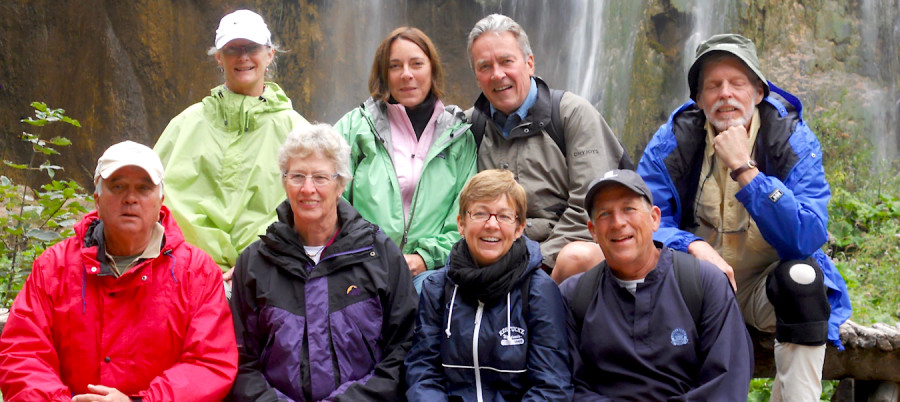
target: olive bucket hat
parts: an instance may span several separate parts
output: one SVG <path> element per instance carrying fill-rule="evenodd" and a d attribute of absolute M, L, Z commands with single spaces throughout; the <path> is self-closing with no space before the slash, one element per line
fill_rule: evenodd
<path fill-rule="evenodd" d="M 703 64 L 704 57 L 714 52 L 727 52 L 737 57 L 752 70 L 761 81 L 763 85 L 764 93 L 764 97 L 769 95 L 769 88 L 768 83 L 764 75 L 760 71 L 756 48 L 753 42 L 744 36 L 732 33 L 715 35 L 703 42 L 697 47 L 695 59 L 689 70 L 688 77 L 688 81 L 690 92 L 690 98 L 696 100 L 698 85 L 698 77 Z"/>

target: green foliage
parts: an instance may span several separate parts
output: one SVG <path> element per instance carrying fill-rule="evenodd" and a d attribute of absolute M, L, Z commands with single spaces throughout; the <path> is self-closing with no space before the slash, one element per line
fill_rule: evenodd
<path fill-rule="evenodd" d="M 892 324 L 900 318 L 900 272 L 896 268 L 900 263 L 900 185 L 900 179 L 893 173 L 897 171 L 897 162 L 879 162 L 873 160 L 873 147 L 864 134 L 864 129 L 855 125 L 842 111 L 841 107 L 835 106 L 808 119 L 810 126 L 822 142 L 823 158 L 827 177 L 832 189 L 832 198 L 829 207 L 829 230 L 833 238 L 828 251 L 847 283 L 854 310 L 852 319 L 861 324 L 867 325 L 877 322 Z"/>
<path fill-rule="evenodd" d="M 750 386 L 750 390 L 748 394 L 748 402 L 765 402 L 770 400 L 773 380 L 772 378 L 755 378 L 751 380 Z M 822 396 L 820 397 L 820 401 L 830 401 L 840 381 L 825 380 L 827 381 L 822 381 Z"/>
<path fill-rule="evenodd" d="M 31 144 L 34 152 L 27 164 L 3 160 L 6 166 L 24 171 L 24 184 L 18 184 L 6 176 L 0 176 L 0 307 L 8 308 L 30 272 L 33 262 L 46 248 L 67 237 L 74 235 L 73 227 L 78 217 L 87 212 L 86 206 L 91 198 L 84 193 L 84 189 L 72 180 L 55 180 L 56 174 L 64 169 L 45 160 L 35 167 L 36 158 L 59 154 L 57 148 L 72 144 L 68 139 L 61 137 L 44 140 L 39 134 L 22 133 L 21 140 Z M 48 108 L 44 103 L 34 102 L 35 116 L 22 121 L 39 128 L 55 122 L 63 122 L 80 128 L 78 121 L 65 116 L 65 110 Z M 33 173 L 47 174 L 49 181 L 37 190 L 27 185 Z"/>

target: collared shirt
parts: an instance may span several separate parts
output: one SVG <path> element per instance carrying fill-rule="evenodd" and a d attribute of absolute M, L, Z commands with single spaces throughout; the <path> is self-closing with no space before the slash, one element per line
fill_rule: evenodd
<path fill-rule="evenodd" d="M 493 105 L 490 105 L 492 119 L 499 124 L 498 125 L 500 127 L 504 137 L 508 137 L 511 130 L 523 120 L 524 120 L 532 106 L 534 105 L 537 99 L 538 91 L 535 79 L 531 76 L 530 81 L 531 82 L 529 92 L 522 104 L 513 114 L 519 118 L 514 118 L 511 116 L 507 116 L 502 112 L 495 109 Z"/>
<path fill-rule="evenodd" d="M 698 224 L 694 234 L 706 240 L 723 258 L 727 263 L 736 269 L 736 279 L 740 283 L 744 273 L 754 272 L 778 259 L 777 251 L 764 239 L 755 222 L 741 202 L 736 199 L 735 195 L 741 188 L 739 183 L 730 178 L 730 170 L 719 161 L 715 154 L 714 144 L 716 133 L 711 124 L 707 122 L 706 148 L 698 186 L 698 195 L 694 206 Z M 752 118 L 747 141 L 752 156 L 757 152 L 754 146 L 759 129 L 759 112 L 756 108 Z"/>
<path fill-rule="evenodd" d="M 142 260 L 155 258 L 159 256 L 161 251 L 163 238 L 165 230 L 163 226 L 157 221 L 152 229 L 150 240 L 147 246 L 141 254 L 134 256 L 114 256 L 106 252 L 107 259 L 115 277 L 118 277 L 137 265 Z M 118 264 L 125 265 L 122 269 L 118 268 Z"/>

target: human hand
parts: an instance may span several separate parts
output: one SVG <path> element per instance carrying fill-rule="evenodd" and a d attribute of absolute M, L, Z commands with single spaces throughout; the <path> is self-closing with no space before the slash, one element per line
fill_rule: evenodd
<path fill-rule="evenodd" d="M 88 384 L 88 390 L 92 393 L 87 393 L 74 396 L 72 399 L 73 402 L 132 402 L 128 396 L 114 388 L 98 385 L 92 385 Z"/>
<path fill-rule="evenodd" d="M 699 240 L 691 243 L 688 248 L 688 252 L 696 258 L 707 261 L 713 264 L 726 274 L 735 292 L 737 291 L 736 283 L 734 277 L 734 270 L 719 254 L 710 244 L 705 241 Z"/>
<path fill-rule="evenodd" d="M 714 146 L 716 155 L 721 163 L 728 168 L 732 170 L 736 169 L 745 164 L 750 160 L 750 150 L 748 144 L 749 135 L 743 124 L 731 127 L 717 135 L 714 140 Z"/>
<path fill-rule="evenodd" d="M 427 269 L 424 260 L 420 255 L 415 253 L 411 254 L 404 254 L 405 259 L 409 267 L 410 272 L 413 277 L 423 272 Z"/>
<path fill-rule="evenodd" d="M 223 280 L 229 285 L 231 285 L 232 277 L 233 277 L 234 267 L 232 267 L 224 273 L 223 274 Z"/>

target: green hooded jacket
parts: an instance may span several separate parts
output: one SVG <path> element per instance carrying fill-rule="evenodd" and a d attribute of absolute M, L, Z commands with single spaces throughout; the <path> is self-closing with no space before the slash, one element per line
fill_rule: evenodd
<path fill-rule="evenodd" d="M 461 109 L 455 106 L 447 106 L 436 121 L 434 141 L 429 150 L 410 206 L 409 221 L 405 221 L 400 188 L 392 159 L 390 125 L 384 103 L 370 98 L 364 104 L 346 114 L 334 126 L 342 134 L 351 146 L 350 162 L 353 179 L 343 194 L 344 198 L 354 206 L 364 218 L 378 225 L 401 249 L 404 254 L 419 254 L 429 270 L 442 267 L 446 261 L 452 246 L 461 238 L 457 228 L 458 196 L 466 182 L 476 171 L 476 148 L 474 139 Z"/>
<path fill-rule="evenodd" d="M 293 109 L 291 101 L 277 84 L 267 82 L 264 93 L 258 97 L 235 94 L 221 85 L 211 90 L 211 95 L 188 108 L 171 120 L 154 147 L 162 160 L 165 169 L 164 204 L 170 208 L 187 241 L 207 252 L 224 271 L 233 266 L 240 252 L 257 238 L 276 217 L 275 208 L 286 198 L 277 161 L 277 153 L 292 128 L 308 124 L 306 120 Z"/>

